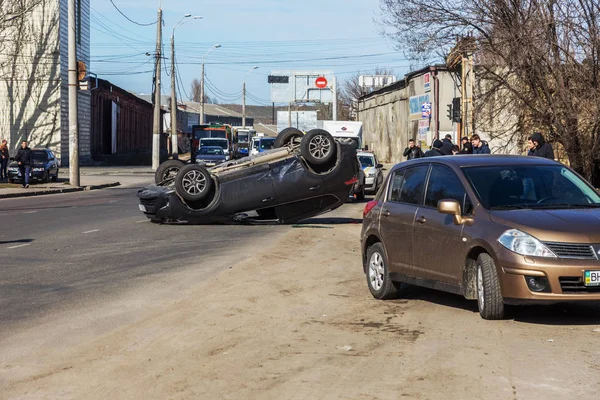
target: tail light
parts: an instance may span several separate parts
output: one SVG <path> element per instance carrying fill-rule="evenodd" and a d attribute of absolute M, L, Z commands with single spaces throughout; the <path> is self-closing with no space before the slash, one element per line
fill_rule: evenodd
<path fill-rule="evenodd" d="M 352 185 L 356 183 L 357 181 L 358 183 L 358 179 L 355 175 L 352 179 L 345 182 L 345 185 Z"/>
<path fill-rule="evenodd" d="M 373 201 L 369 201 L 366 205 L 363 212 L 363 217 L 365 217 L 378 203 L 378 201 L 376 200 L 371 200 Z"/>

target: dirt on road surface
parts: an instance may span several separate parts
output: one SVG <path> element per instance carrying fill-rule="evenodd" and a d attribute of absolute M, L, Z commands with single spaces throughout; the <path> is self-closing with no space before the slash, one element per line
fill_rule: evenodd
<path fill-rule="evenodd" d="M 453 295 L 408 286 L 399 299 L 383 302 L 374 300 L 368 291 L 361 267 L 359 241 L 360 223 L 291 226 L 281 239 L 256 249 L 251 258 L 233 265 L 222 264 L 223 271 L 199 284 L 179 298 L 151 304 L 144 317 L 133 322 L 123 321 L 117 329 L 73 330 L 73 341 L 66 338 L 30 349 L 28 336 L 17 334 L 1 342 L 0 399 L 413 399 L 598 399 L 600 391 L 600 311 L 594 306 L 527 308 L 512 310 L 512 320 L 484 322 L 476 311 L 476 304 Z M 114 306 L 126 307 L 133 302 L 162 296 L 158 290 L 142 290 L 135 298 L 117 299 Z M 66 317 L 42 328 L 49 339 L 70 322 Z M 358 217 L 363 205 L 346 206 L 347 215 Z"/>

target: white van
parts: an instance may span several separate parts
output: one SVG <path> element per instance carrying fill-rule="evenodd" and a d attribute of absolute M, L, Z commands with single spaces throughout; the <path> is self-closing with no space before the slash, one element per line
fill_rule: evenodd
<path fill-rule="evenodd" d="M 344 138 L 351 139 L 355 145 L 355 149 L 359 150 L 363 148 L 362 133 L 362 121 L 323 121 L 323 129 L 327 131 L 335 138 Z"/>

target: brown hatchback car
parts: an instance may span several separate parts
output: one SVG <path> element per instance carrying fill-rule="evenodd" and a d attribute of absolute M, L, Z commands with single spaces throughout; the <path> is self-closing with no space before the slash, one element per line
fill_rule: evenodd
<path fill-rule="evenodd" d="M 364 270 L 371 293 L 377 300 L 395 296 L 401 282 L 452 292 L 477 301 L 481 316 L 486 319 L 503 319 L 505 304 L 526 304 L 600 300 L 600 195 L 582 178 L 566 166 L 553 161 L 535 157 L 478 155 L 467 155 L 418 159 L 399 164 L 392 168 L 385 183 L 372 201 L 365 206 L 361 240 Z"/>

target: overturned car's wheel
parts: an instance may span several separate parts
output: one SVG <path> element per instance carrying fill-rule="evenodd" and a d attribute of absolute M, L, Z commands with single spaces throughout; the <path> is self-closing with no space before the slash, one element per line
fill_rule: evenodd
<path fill-rule="evenodd" d="M 287 146 L 291 144 L 299 144 L 304 136 L 303 132 L 298 129 L 289 127 L 282 130 L 278 135 L 274 143 L 274 148 L 279 148 Z"/>
<path fill-rule="evenodd" d="M 207 169 L 199 165 L 187 165 L 181 169 L 175 178 L 175 187 L 178 194 L 184 199 L 188 201 L 199 201 L 206 197 L 212 187 L 213 183 L 212 179 Z"/>
<path fill-rule="evenodd" d="M 173 179 L 184 165 L 181 161 L 177 160 L 167 160 L 159 165 L 155 174 L 155 183 L 159 183 L 164 181 L 168 179 Z"/>
<path fill-rule="evenodd" d="M 303 138 L 301 144 L 301 153 L 308 163 L 314 165 L 325 165 L 330 163 L 335 159 L 336 155 L 337 147 L 331 134 L 325 130 L 319 129 L 315 129 L 308 132 Z"/>

